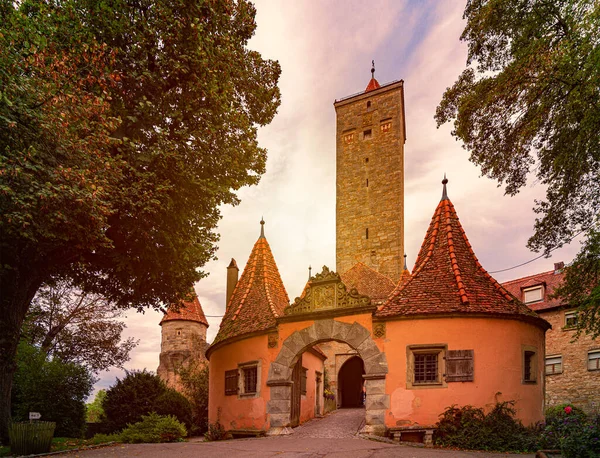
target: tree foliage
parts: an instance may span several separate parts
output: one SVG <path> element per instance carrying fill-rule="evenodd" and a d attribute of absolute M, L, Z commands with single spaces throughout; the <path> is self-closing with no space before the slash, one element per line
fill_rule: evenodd
<path fill-rule="evenodd" d="M 192 435 L 206 432 L 208 428 L 208 410 L 209 388 L 209 371 L 208 364 L 194 364 L 180 368 L 178 371 L 179 379 L 182 386 L 182 391 L 190 402 L 192 409 L 193 427 L 189 430 Z"/>
<path fill-rule="evenodd" d="M 104 413 L 105 430 L 109 432 L 116 432 L 121 430 L 129 424 L 140 422 L 143 416 L 153 412 L 163 415 L 173 415 L 188 427 L 192 426 L 192 409 L 190 403 L 185 396 L 166 386 L 158 376 L 150 372 L 145 370 L 128 372 L 125 378 L 117 380 L 116 384 L 107 390 L 102 406 Z"/>
<path fill-rule="evenodd" d="M 470 160 L 481 167 L 483 174 L 505 185 L 506 194 L 514 195 L 524 186 L 532 173 L 546 188 L 546 199 L 537 202 L 534 210 L 538 215 L 528 245 L 531 249 L 549 254 L 553 249 L 571 241 L 579 233 L 598 227 L 600 219 L 600 3 L 594 0 L 468 0 L 464 15 L 468 23 L 460 39 L 468 43 L 467 67 L 452 87 L 447 89 L 435 115 L 438 125 L 454 120 L 453 135 L 462 141 L 470 154 Z M 576 286 L 579 290 L 588 291 L 597 284 L 583 283 Z M 582 273 L 582 265 L 576 265 L 573 270 Z M 597 259 L 600 252 L 587 252 Z M 596 298 L 594 305 L 597 309 L 600 305 Z M 572 278 L 586 279 L 578 274 Z"/>
<path fill-rule="evenodd" d="M 236 189 L 257 183 L 265 168 L 266 151 L 257 144 L 257 127 L 271 122 L 280 102 L 278 62 L 266 60 L 246 46 L 256 28 L 254 6 L 246 0 L 102 0 L 26 0 L 18 2 L 0 0 L 0 258 L 0 416 L 0 438 L 6 437 L 11 381 L 20 328 L 31 301 L 41 285 L 56 277 L 70 278 L 84 292 L 99 294 L 121 307 L 156 307 L 186 298 L 192 284 L 204 275 L 198 268 L 214 256 L 220 204 L 237 204 Z"/>
<path fill-rule="evenodd" d="M 83 292 L 73 287 L 69 281 L 60 280 L 42 286 L 33 300 L 24 327 L 24 337 L 31 343 L 38 346 L 47 354 L 57 357 L 66 362 L 72 362 L 84 365 L 95 374 L 114 366 L 121 367 L 129 358 L 129 351 L 138 344 L 132 337 L 121 342 L 121 335 L 126 325 L 120 320 L 124 311 L 117 308 L 99 295 Z"/>
<path fill-rule="evenodd" d="M 102 421 L 104 417 L 104 411 L 102 405 L 106 396 L 106 390 L 100 389 L 96 394 L 92 402 L 86 404 L 86 422 L 91 423 L 98 423 Z"/>
<path fill-rule="evenodd" d="M 57 358 L 48 358 L 46 354 L 35 347 L 23 342 L 19 345 L 18 358 L 18 368 L 15 374 L 15 380 L 13 392 L 13 417 L 15 421 L 28 421 L 28 413 L 32 411 L 41 413 L 43 420 L 56 422 L 55 436 L 70 437 L 82 437 L 85 427 L 85 400 L 90 393 L 94 382 L 92 375 L 85 367 L 72 363 L 64 362 Z"/>

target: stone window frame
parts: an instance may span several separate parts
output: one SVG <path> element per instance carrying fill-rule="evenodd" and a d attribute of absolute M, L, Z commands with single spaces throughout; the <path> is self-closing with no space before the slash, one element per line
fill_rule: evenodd
<path fill-rule="evenodd" d="M 600 349 L 592 349 L 587 351 L 587 370 L 591 372 L 598 371 L 600 371 Z M 593 361 L 596 361 L 593 363 L 596 367 L 592 368 L 591 367 L 592 364 L 589 364 Z"/>
<path fill-rule="evenodd" d="M 550 355 L 546 356 L 545 361 L 545 376 L 563 374 L 563 359 L 561 354 L 557 354 L 555 355 Z M 553 368 L 549 371 L 549 367 Z M 558 360 L 558 362 L 551 362 L 554 361 Z M 558 368 L 555 366 L 559 366 Z"/>
<path fill-rule="evenodd" d="M 447 383 L 444 376 L 444 361 L 448 346 L 446 343 L 438 343 L 436 344 L 415 344 L 407 345 L 406 349 L 407 355 L 407 372 L 406 389 L 430 389 L 447 388 Z M 437 355 L 437 382 L 415 383 L 414 379 L 415 357 L 416 354 L 433 354 Z"/>
<path fill-rule="evenodd" d="M 531 304 L 541 302 L 543 302 L 545 294 L 543 285 L 535 285 L 537 286 L 528 287 L 523 289 L 522 293 L 523 297 L 523 303 L 527 304 Z M 539 299 L 531 300 L 527 301 L 527 294 L 528 292 L 532 292 L 535 291 L 540 291 L 540 297 Z"/>
<path fill-rule="evenodd" d="M 522 378 L 522 384 L 538 384 L 538 374 L 539 356 L 537 347 L 529 345 L 522 345 L 521 354 Z"/>
<path fill-rule="evenodd" d="M 572 310 L 570 311 L 565 311 L 564 316 L 564 325 L 563 329 L 569 330 L 576 329 L 577 327 L 578 316 L 578 312 L 576 310 Z M 569 323 L 569 319 L 574 319 L 574 322 Z"/>
<path fill-rule="evenodd" d="M 259 360 L 255 360 L 238 364 L 238 399 L 242 398 L 244 399 L 255 398 L 259 398 L 261 395 L 261 363 Z M 256 371 L 256 392 L 245 392 L 245 370 L 253 369 L 254 367 Z"/>

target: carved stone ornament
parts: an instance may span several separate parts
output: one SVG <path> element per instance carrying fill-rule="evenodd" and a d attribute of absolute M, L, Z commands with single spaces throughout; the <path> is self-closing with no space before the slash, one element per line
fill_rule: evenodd
<path fill-rule="evenodd" d="M 372 303 L 368 296 L 360 295 L 356 289 L 348 291 L 337 273 L 330 270 L 324 265 L 322 272 L 317 274 L 310 279 L 303 296 L 295 299 L 293 303 L 284 310 L 284 315 L 294 315 L 336 309 L 361 307 L 368 306 Z"/>
<path fill-rule="evenodd" d="M 277 333 L 272 333 L 268 334 L 268 348 L 277 348 L 278 344 L 278 341 L 279 337 Z"/>
<path fill-rule="evenodd" d="M 386 323 L 384 322 L 375 322 L 373 325 L 373 336 L 376 338 L 385 338 L 386 334 Z"/>

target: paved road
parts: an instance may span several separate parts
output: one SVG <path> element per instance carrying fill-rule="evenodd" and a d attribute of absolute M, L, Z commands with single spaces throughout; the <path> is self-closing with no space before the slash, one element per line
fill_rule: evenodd
<path fill-rule="evenodd" d="M 507 458 L 507 454 L 499 454 L 419 448 L 370 440 L 356 436 L 356 432 L 361 428 L 364 417 L 364 409 L 344 409 L 333 412 L 325 418 L 312 420 L 297 428 L 290 436 L 232 440 L 217 442 L 201 442 L 192 440 L 186 443 L 121 445 L 65 454 L 60 454 L 65 458 L 77 457 L 90 458 L 143 457 L 148 458 L 171 457 L 179 458 L 214 457 L 241 458 L 265 457 L 290 458 L 381 458 L 385 457 L 416 458 Z M 511 455 L 517 458 L 533 458 L 535 455 Z"/>

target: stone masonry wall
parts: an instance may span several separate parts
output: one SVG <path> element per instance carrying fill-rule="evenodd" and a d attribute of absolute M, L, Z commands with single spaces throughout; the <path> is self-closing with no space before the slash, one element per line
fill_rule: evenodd
<path fill-rule="evenodd" d="M 336 166 L 337 170 L 336 193 L 336 260 L 338 272 L 345 272 L 359 261 L 390 277 L 394 282 L 398 281 L 403 268 L 404 242 L 404 153 L 403 84 L 399 82 L 336 103 L 337 126 L 336 131 Z"/>
<path fill-rule="evenodd" d="M 206 362 L 205 351 L 208 345 L 206 342 L 206 326 L 197 322 L 181 320 L 173 320 L 164 322 L 161 327 L 162 340 L 161 345 L 160 362 L 157 371 L 157 375 L 169 386 L 179 390 L 181 389 L 177 372 L 181 367 L 188 367 L 193 364 Z"/>
<path fill-rule="evenodd" d="M 583 335 L 575 342 L 571 343 L 575 333 L 574 329 L 565 328 L 565 310 L 554 310 L 546 312 L 539 312 L 541 317 L 545 319 L 552 325 L 552 329 L 546 332 L 546 357 L 561 355 L 563 368 L 560 374 L 546 375 L 546 408 L 564 403 L 571 403 L 581 408 L 589 414 L 594 413 L 600 413 L 600 370 L 588 371 L 588 351 L 600 349 L 600 339 L 592 340 L 589 336 Z"/>

